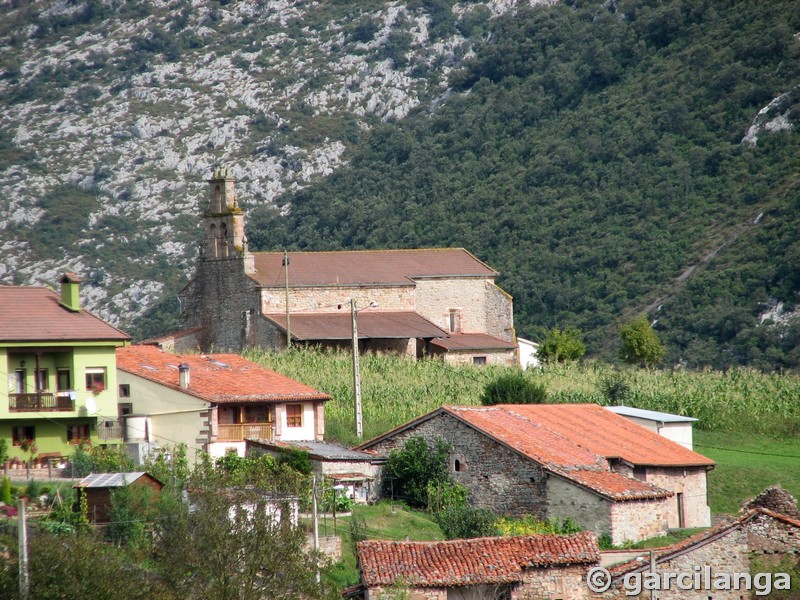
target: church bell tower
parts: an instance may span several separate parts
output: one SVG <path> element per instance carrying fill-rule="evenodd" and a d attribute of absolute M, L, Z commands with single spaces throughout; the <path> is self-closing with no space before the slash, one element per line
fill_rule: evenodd
<path fill-rule="evenodd" d="M 203 213 L 203 225 L 204 233 L 201 251 L 201 260 L 245 259 L 245 272 L 252 272 L 253 266 L 253 258 L 249 250 L 245 230 L 245 221 L 244 214 L 238 203 L 234 187 L 234 179 L 230 170 L 225 167 L 218 167 L 213 173 L 211 179 L 207 180 L 210 190 L 210 199 L 207 210 Z"/>

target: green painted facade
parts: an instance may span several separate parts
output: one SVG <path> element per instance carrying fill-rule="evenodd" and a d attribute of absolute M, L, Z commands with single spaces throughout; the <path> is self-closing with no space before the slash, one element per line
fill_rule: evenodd
<path fill-rule="evenodd" d="M 8 383 L 0 392 L 0 437 L 6 440 L 10 459 L 23 462 L 42 454 L 70 455 L 78 443 L 88 438 L 92 444 L 118 444 L 122 442 L 122 432 L 118 420 L 118 394 L 115 349 L 125 343 L 120 341 L 100 341 L 96 342 L 68 342 L 5 344 L 0 347 L 0 378 Z M 33 453 L 25 449 L 30 445 L 36 449 Z"/>

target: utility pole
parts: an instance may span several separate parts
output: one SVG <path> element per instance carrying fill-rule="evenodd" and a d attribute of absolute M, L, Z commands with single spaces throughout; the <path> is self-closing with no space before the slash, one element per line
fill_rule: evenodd
<path fill-rule="evenodd" d="M 289 258 L 288 253 L 285 249 L 282 264 L 284 268 L 285 276 L 285 300 L 286 308 L 287 330 L 287 349 L 292 347 L 290 313 L 289 290 Z"/>
<path fill-rule="evenodd" d="M 318 515 L 317 492 L 317 484 L 316 475 L 314 475 L 312 481 L 312 510 L 313 532 L 313 544 L 315 552 L 319 553 L 319 524 Z M 316 575 L 316 580 L 318 584 L 321 579 L 319 568 L 317 568 Z"/>
<path fill-rule="evenodd" d="M 19 565 L 19 587 L 21 600 L 28 600 L 30 583 L 29 581 L 28 560 L 27 526 L 26 519 L 26 500 L 21 498 L 18 502 L 18 543 Z"/>
<path fill-rule="evenodd" d="M 356 299 L 351 297 L 352 344 L 352 359 L 353 367 L 354 389 L 355 418 L 356 432 L 357 438 L 361 439 L 363 434 L 362 419 L 361 384 L 360 376 L 359 357 L 357 321 Z"/>

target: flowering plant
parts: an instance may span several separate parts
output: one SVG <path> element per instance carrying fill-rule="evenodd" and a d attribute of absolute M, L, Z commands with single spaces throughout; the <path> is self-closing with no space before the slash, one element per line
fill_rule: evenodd
<path fill-rule="evenodd" d="M 103 383 L 97 382 L 98 383 L 93 383 L 90 387 L 90 391 L 95 394 L 98 394 L 106 389 Z"/>

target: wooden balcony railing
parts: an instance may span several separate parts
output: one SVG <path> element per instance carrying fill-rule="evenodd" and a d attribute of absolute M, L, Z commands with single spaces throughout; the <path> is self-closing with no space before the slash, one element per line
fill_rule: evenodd
<path fill-rule="evenodd" d="M 58 411 L 69 412 L 75 410 L 74 401 L 68 396 L 57 395 L 51 392 L 42 392 L 38 393 L 9 394 L 9 412 L 53 412 Z"/>
<path fill-rule="evenodd" d="M 217 441 L 222 442 L 227 442 L 242 441 L 246 438 L 271 440 L 273 437 L 273 424 L 269 423 L 247 423 L 245 424 L 222 424 L 218 425 L 218 430 Z"/>
<path fill-rule="evenodd" d="M 108 420 L 109 421 L 98 421 L 97 428 L 98 437 L 101 442 L 108 440 L 114 440 L 123 439 L 124 435 L 123 427 L 121 422 Z"/>

